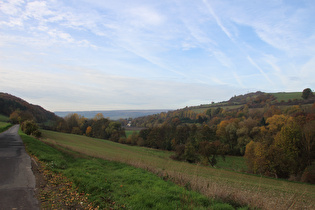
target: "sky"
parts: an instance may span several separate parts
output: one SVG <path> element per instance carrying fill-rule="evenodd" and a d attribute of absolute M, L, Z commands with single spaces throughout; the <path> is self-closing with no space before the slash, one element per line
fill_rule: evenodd
<path fill-rule="evenodd" d="M 315 0 L 309 0 L 142 0 L 48 0 L 44 1 L 34 0 L 1 0 L 0 5 L 0 91 L 20 97 L 33 104 L 39 105 L 50 111 L 126 110 L 141 109 L 177 109 L 185 107 L 227 100 L 233 96 L 255 91 L 272 92 L 301 92 L 306 88 L 315 88 Z"/>

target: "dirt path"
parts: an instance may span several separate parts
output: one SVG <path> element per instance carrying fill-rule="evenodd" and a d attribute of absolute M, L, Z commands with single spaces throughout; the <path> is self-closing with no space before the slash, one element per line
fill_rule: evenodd
<path fill-rule="evenodd" d="M 34 210 L 39 209 L 38 201 L 35 197 L 35 183 L 36 185 L 35 177 L 32 171 L 31 166 L 31 160 L 29 156 L 26 152 L 22 141 L 18 133 L 19 125 L 15 125 L 6 131 L 0 134 L 0 205 L 1 209 L 6 210 L 16 209 L 19 210 L 23 209 L 27 210 L 30 209 Z"/>

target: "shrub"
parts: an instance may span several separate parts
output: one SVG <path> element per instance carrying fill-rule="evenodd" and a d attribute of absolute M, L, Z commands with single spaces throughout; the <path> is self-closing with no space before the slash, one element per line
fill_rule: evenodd
<path fill-rule="evenodd" d="M 38 138 L 41 136 L 41 132 L 38 129 L 38 127 L 36 123 L 32 120 L 27 120 L 22 123 L 21 128 L 24 133 L 28 135 L 33 135 Z"/>
<path fill-rule="evenodd" d="M 185 145 L 183 144 L 179 145 L 177 145 L 175 149 L 175 154 L 171 156 L 172 159 L 177 160 L 182 160 L 186 159 L 184 157 L 185 149 Z"/>
<path fill-rule="evenodd" d="M 301 181 L 303 182 L 307 182 L 313 184 L 315 184 L 315 165 L 312 165 L 310 166 L 305 169 L 303 175 L 302 173 Z"/>
<path fill-rule="evenodd" d="M 199 158 L 194 147 L 191 142 L 189 142 L 185 145 L 184 154 L 184 158 L 187 162 L 192 163 L 198 162 L 199 160 Z"/>

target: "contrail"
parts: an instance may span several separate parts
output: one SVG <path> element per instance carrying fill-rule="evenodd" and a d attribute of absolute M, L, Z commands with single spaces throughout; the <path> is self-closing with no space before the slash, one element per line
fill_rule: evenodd
<path fill-rule="evenodd" d="M 206 0 L 203 0 L 204 3 L 209 11 L 216 21 L 216 22 L 223 32 L 228 36 L 230 40 L 234 41 L 233 37 L 232 36 L 229 31 L 225 28 L 218 16 L 216 15 L 211 6 Z"/>
<path fill-rule="evenodd" d="M 273 83 L 271 79 L 270 81 L 270 79 L 266 73 L 254 62 L 250 56 L 247 56 L 247 58 L 253 66 L 255 66 L 265 78 L 265 79 L 271 83 L 272 85 Z"/>

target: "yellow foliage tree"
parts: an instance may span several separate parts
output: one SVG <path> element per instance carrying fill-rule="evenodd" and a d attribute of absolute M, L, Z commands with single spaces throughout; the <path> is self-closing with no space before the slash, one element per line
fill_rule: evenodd
<path fill-rule="evenodd" d="M 281 130 L 282 126 L 284 126 L 286 123 L 289 117 L 282 114 L 280 115 L 274 115 L 271 117 L 269 117 L 266 121 L 267 125 L 267 129 L 270 130 L 268 131 L 274 135 Z"/>
<path fill-rule="evenodd" d="M 86 136 L 91 136 L 92 132 L 92 127 L 90 126 L 88 126 L 86 130 Z"/>
<path fill-rule="evenodd" d="M 246 162 L 248 167 L 253 173 L 264 174 L 266 173 L 268 166 L 268 162 L 266 158 L 266 146 L 263 144 L 259 142 L 250 141 L 246 146 L 245 155 Z"/>

